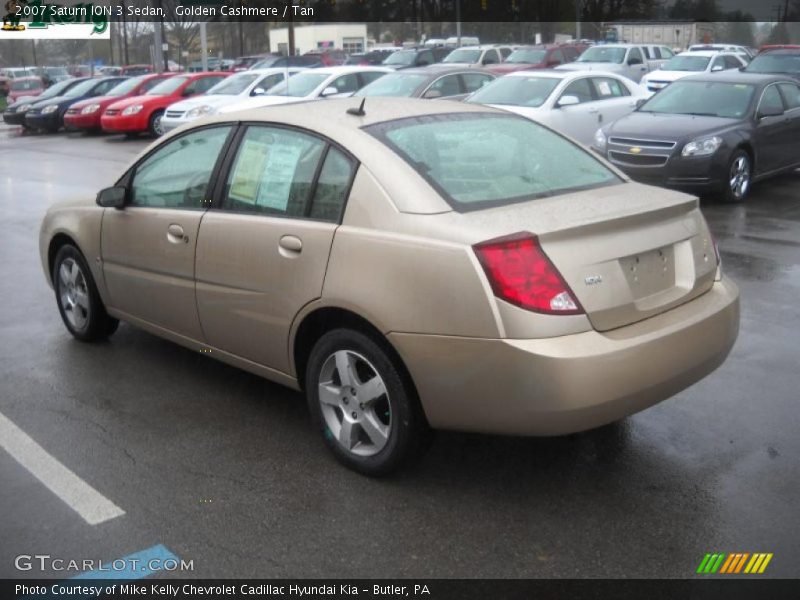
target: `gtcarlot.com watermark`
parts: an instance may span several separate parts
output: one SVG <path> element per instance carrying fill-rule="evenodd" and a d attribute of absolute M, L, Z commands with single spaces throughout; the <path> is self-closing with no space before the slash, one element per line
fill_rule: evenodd
<path fill-rule="evenodd" d="M 30 571 L 37 570 L 45 572 L 82 572 L 91 571 L 102 577 L 102 573 L 125 572 L 162 571 L 174 571 L 185 572 L 194 570 L 193 560 L 186 560 L 170 557 L 155 557 L 144 560 L 136 558 L 122 558 L 109 561 L 102 561 L 98 559 L 66 559 L 52 556 L 48 554 L 22 554 L 15 557 L 14 564 L 17 571 Z"/>

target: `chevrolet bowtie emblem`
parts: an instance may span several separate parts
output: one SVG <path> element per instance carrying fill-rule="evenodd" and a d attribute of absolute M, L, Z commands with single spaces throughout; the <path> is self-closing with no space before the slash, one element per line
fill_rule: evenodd
<path fill-rule="evenodd" d="M 643 150 L 639 147 L 631 147 L 629 150 L 629 152 L 634 154 L 638 154 Z"/>

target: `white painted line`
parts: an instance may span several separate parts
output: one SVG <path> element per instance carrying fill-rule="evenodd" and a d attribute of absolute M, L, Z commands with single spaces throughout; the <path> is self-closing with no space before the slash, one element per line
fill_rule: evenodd
<path fill-rule="evenodd" d="M 123 515 L 125 512 L 85 482 L 46 451 L 30 437 L 0 412 L 0 446 L 88 523 L 95 525 Z"/>

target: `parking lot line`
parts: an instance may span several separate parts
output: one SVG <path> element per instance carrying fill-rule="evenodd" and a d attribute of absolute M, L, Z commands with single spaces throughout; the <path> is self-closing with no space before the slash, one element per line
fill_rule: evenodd
<path fill-rule="evenodd" d="M 124 511 L 89 485 L 45 450 L 29 436 L 0 412 L 0 446 L 57 496 L 92 526 L 123 515 Z"/>

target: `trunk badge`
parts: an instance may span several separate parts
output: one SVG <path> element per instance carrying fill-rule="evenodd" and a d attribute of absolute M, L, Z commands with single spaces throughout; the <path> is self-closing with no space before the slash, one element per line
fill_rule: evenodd
<path fill-rule="evenodd" d="M 587 286 L 602 283 L 602 279 L 601 275 L 591 275 L 584 278 L 584 281 Z"/>

